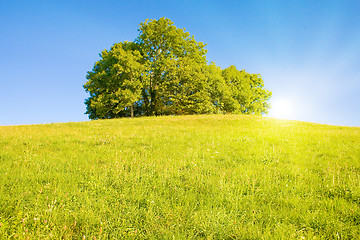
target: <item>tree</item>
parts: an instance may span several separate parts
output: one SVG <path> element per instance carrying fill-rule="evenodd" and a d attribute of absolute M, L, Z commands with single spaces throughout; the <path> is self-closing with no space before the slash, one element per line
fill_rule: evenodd
<path fill-rule="evenodd" d="M 143 91 L 144 109 L 146 115 L 151 115 L 166 114 L 175 111 L 175 113 L 195 113 L 189 109 L 197 108 L 189 105 L 196 104 L 200 99 L 195 100 L 193 95 L 200 95 L 201 89 L 195 89 L 201 73 L 198 69 L 199 66 L 206 65 L 206 62 L 204 44 L 200 42 L 196 42 L 193 37 L 183 29 L 178 28 L 168 19 L 162 18 L 158 20 L 148 20 L 140 24 L 140 34 L 135 42 L 139 45 L 145 61 L 145 70 L 146 80 Z"/>
<path fill-rule="evenodd" d="M 144 68 L 141 55 L 136 44 L 128 42 L 118 43 L 113 45 L 110 51 L 105 50 L 100 54 L 101 60 L 95 63 L 93 71 L 89 72 L 87 76 L 88 81 L 84 86 L 85 90 L 90 93 L 90 97 L 84 102 L 87 106 L 87 110 L 86 114 L 89 114 L 89 119 L 112 118 L 130 115 L 133 116 L 133 108 L 136 102 L 141 99 L 141 92 L 143 85 L 141 78 Z"/>
<path fill-rule="evenodd" d="M 236 108 L 231 89 L 224 79 L 223 75 L 223 71 L 217 66 L 213 63 L 210 63 L 206 69 L 207 83 L 209 87 L 209 91 L 211 99 L 211 103 L 213 104 L 214 108 L 214 113 L 234 113 L 237 108 Z"/>
<path fill-rule="evenodd" d="M 232 98 L 235 100 L 230 109 L 230 111 L 237 112 L 244 114 L 266 114 L 269 107 L 270 107 L 268 102 L 271 96 L 271 92 L 263 88 L 264 86 L 263 80 L 259 74 L 250 74 L 244 71 L 245 70 L 238 71 L 235 66 L 231 66 L 228 68 L 223 70 L 222 74 L 228 87 L 230 88 Z"/>
<path fill-rule="evenodd" d="M 158 20 L 148 20 L 140 24 L 139 35 L 134 42 L 124 42 L 114 44 L 109 51 L 105 50 L 100 54 L 101 59 L 95 63 L 93 70 L 87 73 L 87 83 L 83 86 L 90 96 L 85 102 L 90 119 L 111 118 L 130 116 L 182 114 L 225 113 L 265 114 L 269 106 L 268 101 L 272 93 L 265 90 L 261 76 L 257 74 L 249 74 L 244 71 L 238 71 L 233 65 L 223 71 L 213 63 L 207 64 L 205 44 L 198 42 L 184 29 L 177 28 L 169 19 L 162 18 Z"/>

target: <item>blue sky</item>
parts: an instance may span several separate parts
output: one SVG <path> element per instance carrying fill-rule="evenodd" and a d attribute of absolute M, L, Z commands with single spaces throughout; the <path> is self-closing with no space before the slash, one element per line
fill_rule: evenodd
<path fill-rule="evenodd" d="M 99 53 L 104 49 L 109 49 L 115 42 L 132 41 L 138 36 L 138 25 L 146 19 L 157 19 L 164 17 L 171 19 L 177 27 L 186 29 L 199 41 L 206 43 L 208 52 L 207 59 L 224 68 L 233 65 L 248 72 L 261 74 L 266 88 L 273 92 L 272 102 L 275 108 L 268 116 L 283 117 L 274 111 L 284 104 L 290 106 L 283 118 L 336 125 L 360 126 L 360 2 L 355 0 L 317 0 L 303 0 L 271 1 L 267 0 L 231 1 L 183 1 L 177 0 L 157 1 L 153 0 L 123 1 L 79 1 L 54 0 L 12 1 L 0 0 L 0 125 L 8 125 L 86 121 L 84 99 L 88 97 L 82 86 L 86 81 L 85 76 L 99 58 Z"/>

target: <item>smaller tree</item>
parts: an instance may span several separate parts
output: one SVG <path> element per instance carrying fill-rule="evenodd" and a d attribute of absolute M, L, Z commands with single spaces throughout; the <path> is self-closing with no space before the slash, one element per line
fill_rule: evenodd
<path fill-rule="evenodd" d="M 264 86 L 263 80 L 259 74 L 250 74 L 244 71 L 245 70 L 238 71 L 235 66 L 231 66 L 223 70 L 222 74 L 228 87 L 229 87 L 232 97 L 235 101 L 230 104 L 230 110 L 244 114 L 266 114 L 270 106 L 268 102 L 271 96 L 271 92 L 263 88 Z"/>
<path fill-rule="evenodd" d="M 110 51 L 105 50 L 99 55 L 102 59 L 96 62 L 92 71 L 88 72 L 87 78 L 88 80 L 84 87 L 86 91 L 90 93 L 90 97 L 84 102 L 87 106 L 87 113 L 90 119 L 109 118 L 113 118 L 121 116 L 133 116 L 134 104 L 141 99 L 141 92 L 143 84 L 142 79 L 143 66 L 142 61 L 142 57 L 135 44 L 130 42 L 122 42 L 113 45 Z"/>
<path fill-rule="evenodd" d="M 210 63 L 205 69 L 206 73 L 207 83 L 210 95 L 211 102 L 214 107 L 213 113 L 230 113 L 235 112 L 236 108 L 236 103 L 232 96 L 232 92 L 230 88 L 226 83 L 225 79 L 222 74 L 224 72 L 220 68 L 213 63 Z"/>
<path fill-rule="evenodd" d="M 206 81 L 206 76 L 204 70 L 207 66 L 205 63 L 200 63 L 190 57 L 180 57 L 169 66 L 161 86 L 159 89 L 159 94 L 163 102 L 162 107 L 159 112 L 161 114 L 175 114 L 179 115 L 188 114 L 210 113 L 213 112 L 213 105 L 211 104 L 211 100 L 209 92 L 209 87 Z"/>

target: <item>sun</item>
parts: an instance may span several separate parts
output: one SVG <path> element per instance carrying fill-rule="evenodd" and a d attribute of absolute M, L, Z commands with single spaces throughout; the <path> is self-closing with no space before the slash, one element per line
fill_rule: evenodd
<path fill-rule="evenodd" d="M 291 119 L 294 112 L 294 108 L 292 103 L 290 100 L 286 99 L 278 99 L 273 102 L 272 103 L 272 107 L 270 110 L 271 115 L 276 118 L 287 119 Z"/>

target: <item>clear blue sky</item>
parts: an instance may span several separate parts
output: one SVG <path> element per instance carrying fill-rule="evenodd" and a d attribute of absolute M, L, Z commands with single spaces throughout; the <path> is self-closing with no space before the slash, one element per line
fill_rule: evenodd
<path fill-rule="evenodd" d="M 292 106 L 292 113 L 286 116 L 291 119 L 337 125 L 360 126 L 360 1 L 354 0 L 295 0 L 273 1 L 266 0 L 230 1 L 193 1 L 167 0 L 161 1 L 149 0 L 127 1 L 34 0 L 30 1 L 0 0 L 0 125 L 11 125 L 79 121 L 86 121 L 84 99 L 88 97 L 83 88 L 87 71 L 91 70 L 95 61 L 99 60 L 99 53 L 104 49 L 109 49 L 115 42 L 132 41 L 138 36 L 138 25 L 146 19 L 157 19 L 164 17 L 171 19 L 177 27 L 186 29 L 199 41 L 206 43 L 208 52 L 207 58 L 223 68 L 233 65 L 248 72 L 261 74 L 265 83 L 265 87 L 273 92 L 272 103 L 284 102 Z M 277 116 L 274 112 L 267 116 Z"/>

